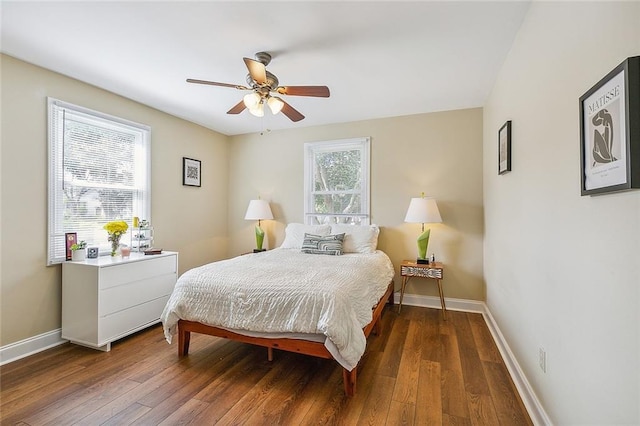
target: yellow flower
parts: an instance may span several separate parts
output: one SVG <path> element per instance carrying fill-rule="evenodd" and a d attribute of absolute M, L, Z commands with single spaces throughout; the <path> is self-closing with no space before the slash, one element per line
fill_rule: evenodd
<path fill-rule="evenodd" d="M 111 235 L 119 236 L 127 232 L 128 227 L 127 223 L 123 221 L 113 221 L 104 225 L 103 229 L 104 229 Z"/>
<path fill-rule="evenodd" d="M 123 221 L 113 221 L 104 225 L 103 227 L 108 233 L 108 241 L 111 242 L 111 256 L 115 256 L 118 248 L 121 236 L 127 231 L 128 227 L 127 223 Z"/>

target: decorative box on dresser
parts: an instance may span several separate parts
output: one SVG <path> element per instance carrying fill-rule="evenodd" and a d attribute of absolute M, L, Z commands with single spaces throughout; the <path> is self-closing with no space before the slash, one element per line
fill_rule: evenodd
<path fill-rule="evenodd" d="M 69 340 L 73 343 L 109 352 L 112 342 L 158 322 L 161 314 L 177 280 L 178 252 L 164 252 L 157 255 L 145 255 L 141 253 L 132 253 L 128 258 L 104 256 L 98 258 L 75 262 L 64 262 L 62 270 L 62 338 Z"/>

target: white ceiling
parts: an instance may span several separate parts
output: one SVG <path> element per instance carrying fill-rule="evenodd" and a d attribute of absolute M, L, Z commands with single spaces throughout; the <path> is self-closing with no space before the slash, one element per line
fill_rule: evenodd
<path fill-rule="evenodd" d="M 1 49 L 3 53 L 91 84 L 228 135 L 257 132 L 267 129 L 280 129 L 482 106 L 527 11 L 530 2 L 361 2 L 220 2 L 208 1 L 192 2 L 6 1 L 1 2 Z M 258 51 L 268 51 L 274 56 L 267 69 L 278 77 L 281 85 L 327 85 L 331 92 L 331 98 L 283 97 L 307 118 L 294 124 L 281 114 L 274 116 L 267 110 L 263 118 L 254 117 L 246 110 L 238 116 L 225 114 L 246 93 L 235 89 L 185 83 L 186 77 L 244 85 L 247 70 L 241 58 L 252 57 Z"/>

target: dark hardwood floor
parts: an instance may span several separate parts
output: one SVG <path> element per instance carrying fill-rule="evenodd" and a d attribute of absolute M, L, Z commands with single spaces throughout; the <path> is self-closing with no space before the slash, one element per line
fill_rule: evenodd
<path fill-rule="evenodd" d="M 404 306 L 400 315 L 395 308 L 385 307 L 381 336 L 371 335 L 358 374 L 356 395 L 350 399 L 343 394 L 342 368 L 334 361 L 274 350 L 274 362 L 267 361 L 267 349 L 193 333 L 189 357 L 178 359 L 176 343 L 168 346 L 159 325 L 114 343 L 111 352 L 105 353 L 69 344 L 63 345 L 1 367 L 0 424 L 37 425 L 107 425 L 242 424 L 271 425 L 331 424 L 446 425 L 528 425 L 532 424 L 481 315 L 449 311 L 446 321 L 442 320 L 439 310 Z"/>

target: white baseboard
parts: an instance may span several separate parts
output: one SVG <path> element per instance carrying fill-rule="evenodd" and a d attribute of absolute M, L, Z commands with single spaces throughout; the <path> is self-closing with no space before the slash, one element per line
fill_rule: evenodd
<path fill-rule="evenodd" d="M 26 357 L 67 342 L 68 341 L 61 338 L 61 329 L 57 329 L 36 336 L 25 339 L 21 341 L 0 347 L 0 366 Z"/>
<path fill-rule="evenodd" d="M 553 425 L 541 404 L 505 339 L 498 326 L 485 303 L 479 301 L 460 299 L 445 298 L 446 308 L 448 310 L 478 313 L 482 314 L 507 368 L 529 414 L 534 425 L 546 426 Z M 403 301 L 403 305 L 407 305 L 431 308 L 441 309 L 440 297 L 405 294 Z M 394 293 L 394 302 L 398 305 L 400 298 L 400 292 Z"/>
<path fill-rule="evenodd" d="M 505 339 L 487 306 L 485 304 L 485 311 L 483 315 L 495 342 L 501 354 L 507 368 L 529 414 L 534 425 L 549 426 L 553 424 L 541 404 Z"/>
<path fill-rule="evenodd" d="M 464 299 L 445 298 L 446 308 L 447 310 L 480 313 L 484 313 L 486 308 L 485 304 L 483 302 L 479 301 Z M 440 297 L 409 294 L 405 294 L 403 300 L 403 305 L 407 305 L 414 306 L 441 309 Z M 400 298 L 400 292 L 396 292 L 394 295 L 394 303 L 398 305 Z"/>

